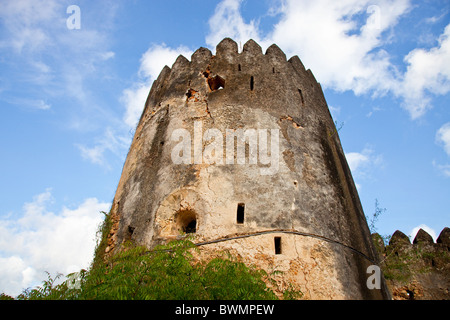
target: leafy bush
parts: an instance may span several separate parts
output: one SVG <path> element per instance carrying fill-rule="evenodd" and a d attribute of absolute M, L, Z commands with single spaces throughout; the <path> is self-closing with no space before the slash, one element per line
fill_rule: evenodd
<path fill-rule="evenodd" d="M 25 300 L 32 299 L 97 300 L 124 299 L 187 300 L 206 299 L 243 300 L 248 299 L 257 300 L 278 299 L 273 291 L 269 289 L 263 279 L 270 279 L 264 271 L 249 267 L 229 256 L 225 258 L 215 258 L 207 263 L 195 263 L 191 251 L 198 250 L 193 243 L 187 240 L 169 242 L 167 245 L 157 247 L 151 251 L 144 247 L 129 244 L 120 252 L 110 258 L 107 263 L 97 263 L 91 267 L 90 271 L 82 270 L 78 275 L 75 286 L 73 277 L 59 285 L 54 285 L 60 274 L 53 279 L 48 274 L 48 280 L 43 282 L 43 286 L 30 290 L 26 290 L 16 298 Z M 290 289 L 284 298 L 298 298 L 302 294 Z"/>
<path fill-rule="evenodd" d="M 83 270 L 77 273 L 67 275 L 68 280 L 60 284 L 56 284 L 62 273 L 53 278 L 47 273 L 48 279 L 40 286 L 33 289 L 26 289 L 15 299 L 22 300 L 115 300 L 123 299 L 130 300 L 197 300 L 204 299 L 243 300 L 247 299 L 258 300 L 277 299 L 275 293 L 267 287 L 265 280 L 275 285 L 274 280 L 262 270 L 247 266 L 243 263 L 237 261 L 230 255 L 224 255 L 226 258 L 215 258 L 207 263 L 195 263 L 192 252 L 199 249 L 190 241 L 186 240 L 173 241 L 165 245 L 159 246 L 150 251 L 144 246 L 134 246 L 131 242 L 124 245 L 121 251 L 105 260 L 104 253 L 107 246 L 107 237 L 112 226 L 111 216 L 104 211 L 105 217 L 97 232 L 97 245 L 95 251 L 94 258 L 89 271 Z M 291 286 L 284 292 L 283 299 L 299 299 L 303 294 Z M 14 298 L 4 294 L 0 294 L 0 300 L 9 300 Z"/>

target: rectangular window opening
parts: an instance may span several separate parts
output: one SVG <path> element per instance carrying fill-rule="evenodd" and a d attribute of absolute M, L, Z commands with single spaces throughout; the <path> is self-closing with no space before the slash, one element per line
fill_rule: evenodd
<path fill-rule="evenodd" d="M 243 203 L 239 203 L 237 209 L 237 224 L 243 224 L 244 222 L 244 214 L 245 204 Z"/>
<path fill-rule="evenodd" d="M 255 77 L 251 76 L 250 83 L 250 90 L 253 91 L 254 87 L 254 78 Z"/>
<path fill-rule="evenodd" d="M 276 254 L 280 254 L 282 253 L 281 242 L 281 237 L 274 237 L 275 253 Z"/>

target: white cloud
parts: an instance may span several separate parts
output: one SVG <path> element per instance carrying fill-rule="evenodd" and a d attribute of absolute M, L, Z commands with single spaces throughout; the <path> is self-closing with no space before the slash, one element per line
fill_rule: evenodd
<path fill-rule="evenodd" d="M 374 107 L 373 107 L 371 111 L 369 111 L 366 115 L 366 117 L 370 118 L 374 113 L 382 110 L 382 108 L 376 106 Z"/>
<path fill-rule="evenodd" d="M 180 54 L 185 56 L 188 60 L 193 52 L 188 48 L 184 46 L 180 46 L 176 48 L 171 48 L 164 44 L 151 46 L 142 56 L 140 62 L 139 75 L 143 78 L 149 78 L 155 80 L 165 65 L 172 66 L 176 59 Z"/>
<path fill-rule="evenodd" d="M 111 51 L 106 51 L 108 52 L 100 52 L 99 55 L 100 59 L 103 60 L 107 60 L 111 59 L 115 57 L 115 53 Z"/>
<path fill-rule="evenodd" d="M 103 165 L 105 162 L 104 155 L 105 150 L 106 152 L 106 148 L 105 146 L 97 145 L 93 147 L 86 147 L 88 146 L 78 144 L 77 146 L 79 149 L 83 158 L 95 164 Z"/>
<path fill-rule="evenodd" d="M 339 91 L 353 91 L 356 95 L 363 94 L 382 95 L 389 93 L 401 98 L 403 107 L 413 119 L 419 118 L 431 107 L 433 95 L 443 95 L 450 92 L 450 24 L 446 27 L 439 39 L 439 45 L 428 50 L 422 49 L 412 50 L 404 59 L 408 69 L 402 74 L 397 66 L 392 63 L 390 54 L 382 47 L 396 37 L 393 29 L 401 18 L 413 9 L 412 0 L 345 0 L 341 1 L 327 0 L 310 1 L 306 0 L 281 0 L 273 2 L 267 13 L 280 15 L 280 20 L 274 26 L 272 32 L 262 35 L 258 23 L 254 21 L 245 22 L 240 12 L 241 0 L 223 0 L 217 6 L 214 14 L 209 21 L 210 30 L 206 38 L 207 45 L 214 46 L 223 38 L 228 36 L 243 44 L 251 37 L 264 48 L 274 42 L 289 55 L 299 55 L 306 67 L 313 70 L 315 77 L 324 87 Z"/>
<path fill-rule="evenodd" d="M 123 90 L 122 101 L 125 105 L 126 109 L 124 116 L 124 122 L 130 127 L 134 129 L 142 112 L 153 81 L 156 80 L 159 74 L 165 65 L 172 66 L 179 54 L 181 54 L 189 59 L 193 51 L 183 46 L 174 49 L 163 44 L 151 46 L 143 55 L 140 61 L 140 66 L 138 74 L 139 78 L 131 87 Z"/>
<path fill-rule="evenodd" d="M 448 14 L 449 9 L 443 9 L 440 15 L 438 15 L 431 17 L 425 19 L 426 22 L 432 24 L 433 24 L 439 21 Z"/>
<path fill-rule="evenodd" d="M 52 106 L 46 103 L 43 100 L 39 100 L 37 105 L 36 108 L 40 110 L 49 110 L 51 107 Z"/>
<path fill-rule="evenodd" d="M 435 230 L 428 226 L 424 224 L 422 224 L 414 228 L 410 231 L 408 235 L 409 235 L 411 242 L 413 241 L 417 233 L 420 229 L 422 229 L 432 236 L 433 239 L 436 243 L 437 235 L 435 231 Z"/>
<path fill-rule="evenodd" d="M 345 153 L 346 158 L 356 184 L 358 189 L 361 189 L 361 184 L 356 181 L 358 181 L 367 179 L 372 177 L 372 173 L 374 169 L 382 167 L 383 163 L 383 159 L 382 155 L 377 154 L 370 148 L 366 147 L 360 152 L 353 152 Z"/>
<path fill-rule="evenodd" d="M 448 156 L 450 156 L 450 122 L 449 122 L 445 124 L 437 131 L 436 136 L 436 141 L 443 146 L 444 149 Z"/>
<path fill-rule="evenodd" d="M 36 278 L 36 271 L 32 268 L 27 266 L 23 259 L 17 256 L 11 256 L 6 258 L 0 257 L 0 292 L 12 295 L 16 295 L 22 291 L 20 290 L 27 288 Z"/>
<path fill-rule="evenodd" d="M 352 90 L 357 94 L 367 93 L 371 90 L 380 93 L 386 92 L 394 80 L 388 54 L 380 48 L 385 41 L 381 34 L 393 27 L 396 23 L 399 17 L 407 11 L 409 4 L 409 0 L 391 1 L 365 1 L 355 0 L 335 1 L 331 0 L 313 1 L 300 1 L 286 0 L 280 21 L 275 26 L 273 31 L 268 37 L 271 42 L 275 42 L 289 55 L 298 54 L 306 66 L 311 69 L 318 80 L 325 87 L 340 91 Z M 366 18 L 361 23 L 360 15 Z"/>
<path fill-rule="evenodd" d="M 444 164 L 442 165 L 435 162 L 437 161 L 433 160 L 432 163 L 432 165 L 440 171 L 444 176 L 449 177 L 450 177 L 450 164 Z"/>
<path fill-rule="evenodd" d="M 346 153 L 346 155 L 347 161 L 352 172 L 356 172 L 361 166 L 368 163 L 369 162 L 369 158 L 368 156 L 361 153 L 355 152 L 349 152 L 351 153 Z"/>
<path fill-rule="evenodd" d="M 36 99 L 38 100 L 19 97 L 11 97 L 13 98 L 4 99 L 9 103 L 15 105 L 19 107 L 23 107 L 27 108 L 31 110 L 47 110 L 51 109 L 51 105 L 45 101 L 41 99 Z"/>
<path fill-rule="evenodd" d="M 428 50 L 424 49 L 414 49 L 404 59 L 408 66 L 402 82 L 398 89 L 399 93 L 404 97 L 404 108 L 409 111 L 413 119 L 422 116 L 427 110 L 431 108 L 431 98 L 429 93 L 436 95 L 444 95 L 450 92 L 450 23 L 439 38 L 439 45 Z"/>
<path fill-rule="evenodd" d="M 146 100 L 148 96 L 151 87 L 151 83 L 149 81 L 132 84 L 133 86 L 124 90 L 122 96 L 122 100 L 125 104 L 126 110 L 124 116 L 124 122 L 131 128 L 135 128 L 144 108 Z"/>
<path fill-rule="evenodd" d="M 439 128 L 436 134 L 436 143 L 441 146 L 442 146 L 447 155 L 450 156 L 450 122 L 447 122 Z M 444 176 L 449 177 L 450 177 L 450 164 L 438 164 L 434 159 L 431 164 L 440 171 Z"/>
<path fill-rule="evenodd" d="M 261 45 L 263 41 L 259 36 L 258 24 L 253 20 L 248 23 L 245 22 L 240 13 L 240 5 L 243 0 L 224 0 L 217 5 L 214 14 L 210 18 L 208 22 L 210 31 L 206 38 L 206 43 L 213 48 L 225 37 L 229 37 L 233 39 L 238 43 L 244 44 L 249 39 L 253 39 Z"/>
<path fill-rule="evenodd" d="M 76 208 L 70 209 L 64 206 L 58 214 L 48 211 L 47 207 L 52 201 L 51 189 L 34 197 L 32 202 L 24 204 L 23 215 L 19 220 L 0 220 L 0 291 L 12 295 L 17 295 L 25 288 L 36 285 L 46 278 L 44 272 L 48 271 L 54 276 L 58 272 L 65 274 L 84 268 L 88 268 L 93 257 L 93 251 L 95 247 L 95 237 L 97 229 L 103 218 L 100 212 L 109 210 L 110 204 L 100 202 L 94 198 L 87 199 Z"/>
<path fill-rule="evenodd" d="M 131 137 L 124 136 L 117 133 L 116 131 L 109 127 L 107 127 L 102 136 L 96 138 L 93 146 L 89 147 L 85 145 L 81 144 L 76 144 L 76 146 L 80 151 L 83 158 L 95 164 L 101 165 L 108 169 L 109 169 L 109 165 L 106 159 L 105 154 L 107 151 L 121 158 L 125 153 L 129 146 L 131 139 Z"/>

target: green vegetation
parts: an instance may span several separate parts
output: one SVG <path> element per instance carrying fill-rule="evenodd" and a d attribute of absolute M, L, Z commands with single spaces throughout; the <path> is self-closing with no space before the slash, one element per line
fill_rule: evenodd
<path fill-rule="evenodd" d="M 386 280 L 393 280 L 401 283 L 405 283 L 409 281 L 417 274 L 423 274 L 433 272 L 434 269 L 438 268 L 442 268 L 450 263 L 450 255 L 447 251 L 437 250 L 430 246 L 419 244 L 403 246 L 399 245 L 391 245 L 386 248 L 386 257 L 383 261 L 382 267 Z"/>
<path fill-rule="evenodd" d="M 53 278 L 48 273 L 48 278 L 40 287 L 26 290 L 15 299 L 22 300 L 88 300 L 125 299 L 188 300 L 207 299 L 246 300 L 244 299 L 258 300 L 277 299 L 276 295 L 266 284 L 265 280 L 274 283 L 268 274 L 261 270 L 246 266 L 229 255 L 224 258 L 215 258 L 206 263 L 195 263 L 193 255 L 198 248 L 190 241 L 186 240 L 175 241 L 157 247 L 151 251 L 144 247 L 127 243 L 120 252 L 105 260 L 101 252 L 104 252 L 106 237 L 111 225 L 107 214 L 105 220 L 99 230 L 99 242 L 96 249 L 95 258 L 89 271 L 83 270 L 76 274 L 69 274 L 67 280 L 60 284 L 55 284 L 60 275 Z M 301 297 L 301 293 L 291 288 L 284 293 L 284 299 L 293 299 Z M 12 299 L 12 297 L 2 294 L 0 299 Z"/>
<path fill-rule="evenodd" d="M 82 270 L 79 274 L 77 279 L 73 279 L 70 274 L 68 280 L 58 285 L 53 285 L 60 275 L 52 279 L 48 274 L 48 280 L 43 282 L 42 286 L 30 290 L 26 290 L 16 299 L 25 300 L 48 299 L 52 300 L 69 299 L 103 299 L 154 299 L 158 300 L 173 299 L 177 300 L 204 299 L 233 299 L 237 300 L 252 299 L 277 299 L 276 295 L 268 288 L 263 280 L 268 275 L 262 271 L 250 268 L 244 264 L 233 260 L 232 257 L 226 258 L 216 258 L 205 264 L 193 263 L 191 249 L 196 249 L 192 242 L 185 240 L 172 242 L 167 245 L 157 247 L 154 251 L 149 251 L 144 247 L 134 247 L 130 245 L 123 251 L 115 255 L 106 263 L 98 264 L 89 271 Z M 295 297 L 292 291 L 286 293 L 286 298 Z M 3 294 L 2 299 L 9 298 Z"/>

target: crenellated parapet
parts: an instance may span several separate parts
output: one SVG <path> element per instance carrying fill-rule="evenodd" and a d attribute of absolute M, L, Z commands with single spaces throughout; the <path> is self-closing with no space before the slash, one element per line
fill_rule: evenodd
<path fill-rule="evenodd" d="M 213 88 L 204 86 L 205 78 L 219 76 L 224 83 L 223 92 L 215 93 L 222 96 L 232 94 L 246 94 L 249 90 L 252 94 L 252 104 L 257 108 L 268 105 L 268 110 L 273 109 L 274 113 L 279 113 L 279 109 L 284 107 L 294 100 L 303 106 L 314 107 L 316 112 L 329 112 L 320 87 L 310 69 L 306 70 L 298 56 L 294 56 L 287 60 L 285 54 L 277 45 L 273 44 L 263 53 L 262 49 L 254 40 L 250 40 L 244 44 L 242 52 L 238 53 L 238 45 L 231 38 L 225 38 L 216 46 L 216 54 L 212 55 L 209 49 L 201 47 L 192 54 L 190 62 L 186 57 L 180 55 L 171 67 L 165 66 L 159 76 L 153 84 L 146 102 L 143 115 L 145 115 L 148 108 L 152 108 L 151 113 L 155 113 L 160 107 L 165 107 L 160 98 L 167 92 L 166 98 L 184 94 L 190 89 L 195 90 L 205 96 L 217 90 Z M 303 117 L 304 124 L 315 119 L 311 119 L 299 110 L 289 116 L 294 117 Z M 286 92 L 290 93 L 287 97 Z"/>
<path fill-rule="evenodd" d="M 394 299 L 403 300 L 407 299 L 414 300 L 433 299 L 441 300 L 443 299 L 450 300 L 450 228 L 445 227 L 441 232 L 435 242 L 430 234 L 421 228 L 411 242 L 409 237 L 399 230 L 395 231 L 389 240 L 389 244 L 385 246 L 383 241 L 378 234 L 373 234 L 372 237 L 380 257 L 381 265 Z"/>

